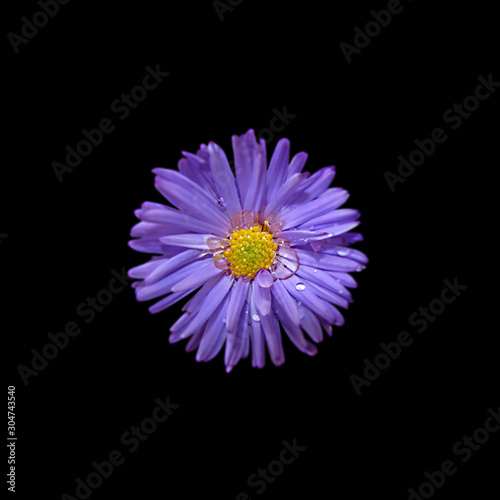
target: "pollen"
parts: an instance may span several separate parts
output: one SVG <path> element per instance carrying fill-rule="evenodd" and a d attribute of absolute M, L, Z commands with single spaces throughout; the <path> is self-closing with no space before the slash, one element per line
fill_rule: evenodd
<path fill-rule="evenodd" d="M 223 252 L 230 269 L 235 276 L 242 276 L 253 277 L 260 269 L 267 269 L 273 264 L 276 251 L 278 247 L 273 240 L 273 236 L 268 230 L 267 223 L 262 226 L 256 225 L 247 229 L 242 229 L 233 232 L 229 235 L 230 247 Z"/>

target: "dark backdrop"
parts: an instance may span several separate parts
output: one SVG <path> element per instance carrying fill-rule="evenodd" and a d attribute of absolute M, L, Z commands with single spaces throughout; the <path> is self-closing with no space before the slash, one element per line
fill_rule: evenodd
<path fill-rule="evenodd" d="M 500 81 L 500 73 L 494 65 L 494 18 L 486 1 L 437 7 L 434 2 L 355 2 L 348 7 L 329 3 L 293 5 L 286 1 L 234 0 L 227 10 L 221 2 L 159 4 L 155 2 L 67 2 L 36 33 L 25 27 L 30 38 L 6 37 L 5 148 L 9 154 L 3 166 L 1 238 L 3 334 L 7 338 L 8 384 L 16 387 L 16 491 L 19 498 L 77 498 L 77 478 L 85 483 L 96 462 L 122 459 L 107 478 L 91 475 L 92 490 L 78 489 L 79 498 L 118 498 L 128 493 L 147 498 L 273 498 L 408 498 L 412 487 L 424 498 L 491 497 L 498 468 L 498 434 L 478 431 L 499 405 L 495 314 L 496 299 L 493 209 L 497 134 L 498 90 L 492 85 L 461 119 L 452 108 L 474 94 L 481 78 Z M 320 345 L 317 356 L 310 358 L 285 342 L 286 365 L 253 370 L 247 358 L 226 375 L 221 355 L 207 364 L 198 364 L 182 343 L 168 344 L 168 329 L 180 314 L 181 303 L 158 315 L 150 315 L 128 285 L 93 317 L 80 305 L 107 288 L 113 273 L 141 264 L 147 257 L 128 248 L 129 230 L 136 221 L 133 212 L 144 201 L 163 201 L 153 187 L 152 167 L 175 168 L 181 151 L 195 151 L 200 143 L 214 141 L 230 152 L 230 138 L 251 128 L 268 140 L 268 155 L 281 136 L 290 138 L 293 152 L 308 151 L 308 170 L 334 164 L 338 168 L 334 184 L 351 192 L 347 206 L 361 210 L 364 241 L 356 246 L 371 258 L 367 269 L 355 276 L 359 283 L 344 324 Z M 66 147 L 77 147 L 84 130 L 95 129 L 107 117 L 114 127 L 74 169 L 57 174 L 54 162 L 65 163 Z M 115 101 L 141 83 L 149 67 L 169 74 L 131 110 L 117 109 Z M 426 144 L 437 127 L 447 135 L 418 166 L 398 172 L 399 154 L 408 159 L 418 139 Z M 4 32 L 18 35 L 42 7 L 34 1 L 13 4 Z M 367 363 L 385 363 L 380 344 L 394 342 L 403 330 L 414 340 L 387 368 L 363 374 Z M 169 396 L 171 415 L 141 443 L 125 433 L 144 423 Z M 447 460 L 452 460 L 456 471 L 438 488 L 418 487 Z M 48 336 L 71 328 L 74 321 L 81 332 L 54 354 Z M 439 301 L 446 280 L 463 287 L 450 305 Z M 376 12 L 389 8 L 399 12 L 368 27 L 371 39 L 361 34 Z M 279 465 L 280 456 L 289 462 L 283 442 L 301 447 L 293 463 Z M 278 113 L 290 115 L 280 132 L 266 131 Z M 420 308 L 432 303 L 437 316 L 422 321 Z M 250 477 L 271 466 L 270 484 Z M 356 391 L 353 376 L 372 377 Z M 343 42 L 357 49 L 345 57 Z M 54 357 L 44 362 L 36 353 Z"/>

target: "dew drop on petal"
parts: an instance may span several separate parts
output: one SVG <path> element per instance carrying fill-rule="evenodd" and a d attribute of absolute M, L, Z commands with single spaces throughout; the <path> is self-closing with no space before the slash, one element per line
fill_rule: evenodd
<path fill-rule="evenodd" d="M 226 208 L 227 204 L 224 199 L 224 197 L 223 199 L 222 197 L 218 199 L 218 203 L 222 208 Z"/>
<path fill-rule="evenodd" d="M 296 284 L 296 288 L 298 291 L 302 291 L 305 290 L 306 287 L 304 283 L 303 283 L 300 282 Z"/>
<path fill-rule="evenodd" d="M 337 250 L 337 254 L 340 256 L 346 256 L 350 254 L 350 249 L 345 248 Z"/>
<path fill-rule="evenodd" d="M 260 316 L 257 314 L 253 314 L 252 317 L 253 321 L 258 322 L 260 321 Z"/>

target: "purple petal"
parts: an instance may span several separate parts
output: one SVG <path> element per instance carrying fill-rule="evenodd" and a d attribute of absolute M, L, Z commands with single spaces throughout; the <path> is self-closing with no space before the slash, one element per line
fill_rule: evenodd
<path fill-rule="evenodd" d="M 256 214 L 260 212 L 262 205 L 264 201 L 266 180 L 267 175 L 266 168 L 265 146 L 263 151 L 258 153 L 254 161 L 251 173 L 250 183 L 247 189 L 244 205 L 244 210 L 251 210 Z"/>
<path fill-rule="evenodd" d="M 248 189 L 254 155 L 257 143 L 253 129 L 249 131 L 241 136 L 236 135 L 232 136 L 232 144 L 237 184 L 241 200 L 245 200 L 247 189 Z"/>
<path fill-rule="evenodd" d="M 299 246 L 307 244 L 312 241 L 318 241 L 330 238 L 331 234 L 327 232 L 317 231 L 307 231 L 292 229 L 293 230 L 284 231 L 278 234 L 278 238 L 285 238 L 289 242 L 291 246 Z"/>
<path fill-rule="evenodd" d="M 212 278 L 213 280 L 217 280 L 215 284 L 208 295 L 206 300 L 201 308 L 196 312 L 191 314 L 187 313 L 192 320 L 180 331 L 180 338 L 187 338 L 204 326 L 207 321 L 214 313 L 216 309 L 228 293 L 231 286 L 231 280 L 228 276 L 222 275 L 223 276 Z"/>
<path fill-rule="evenodd" d="M 352 221 L 350 222 L 346 222 L 335 224 L 331 226 L 321 227 L 316 231 L 324 231 L 328 233 L 331 238 L 346 233 L 360 224 L 360 221 Z"/>
<path fill-rule="evenodd" d="M 314 313 L 310 311 L 307 307 L 299 306 L 299 312 L 301 319 L 301 325 L 311 339 L 318 343 L 322 341 L 323 337 L 321 325 Z"/>
<path fill-rule="evenodd" d="M 250 332 L 252 347 L 252 366 L 262 368 L 265 366 L 265 339 L 261 324 L 260 318 L 255 305 L 254 292 L 256 285 L 254 284 L 250 293 Z"/>
<path fill-rule="evenodd" d="M 191 321 L 191 317 L 189 314 L 185 313 L 177 319 L 170 329 L 170 331 L 175 333 L 178 332 L 182 331 L 183 328 Z M 175 341 L 181 340 L 180 335 Z"/>
<path fill-rule="evenodd" d="M 154 270 L 146 277 L 145 284 L 151 284 L 166 276 L 171 272 L 197 259 L 202 256 L 202 252 L 190 249 L 180 253 L 172 258 L 166 259 L 162 259 L 159 266 L 155 266 Z"/>
<path fill-rule="evenodd" d="M 215 185 L 212 178 L 207 153 L 207 158 L 203 158 L 198 155 L 183 151 L 182 153 L 190 166 L 189 175 L 185 175 L 202 188 L 211 194 L 211 195 L 215 193 Z M 194 178 L 190 178 L 191 174 Z"/>
<path fill-rule="evenodd" d="M 236 136 L 232 137 L 236 176 L 240 198 L 244 210 L 254 208 L 252 202 L 252 196 L 247 196 L 248 191 L 258 182 L 259 191 L 265 184 L 266 158 L 266 152 L 265 143 L 262 139 L 258 144 L 253 130 L 249 130 L 248 132 L 240 137 Z"/>
<path fill-rule="evenodd" d="M 271 310 L 271 288 L 266 288 L 262 287 L 257 284 L 257 285 L 253 287 L 253 294 L 256 308 L 260 316 L 266 316 L 270 314 Z"/>
<path fill-rule="evenodd" d="M 155 181 L 155 187 L 168 201 L 181 210 L 188 214 L 221 227 L 227 226 L 229 219 L 227 215 L 223 213 L 215 198 L 210 195 L 196 184 L 175 171 L 159 169 L 152 170 L 157 174 Z"/>
<path fill-rule="evenodd" d="M 354 288 L 358 286 L 356 281 L 352 278 L 350 274 L 342 272 L 330 272 L 329 274 L 334 277 L 334 279 L 338 280 L 341 284 L 347 287 Z"/>
<path fill-rule="evenodd" d="M 296 301 L 288 292 L 280 280 L 277 280 L 271 289 L 274 301 L 278 304 L 291 323 L 298 325 L 300 324 L 300 319 Z"/>
<path fill-rule="evenodd" d="M 188 232 L 210 233 L 222 236 L 226 234 L 227 225 L 219 226 L 210 222 L 200 220 L 200 219 L 166 206 L 160 206 L 163 208 L 146 208 L 143 203 L 143 208 L 136 214 L 142 221 L 164 224 L 170 227 L 177 227 L 181 230 L 176 230 L 175 232 Z M 170 230 L 167 232 L 174 232 Z"/>
<path fill-rule="evenodd" d="M 225 358 L 226 372 L 229 373 L 232 369 L 245 354 L 248 344 L 249 335 L 248 328 L 247 315 L 244 308 L 240 313 L 238 324 L 235 332 L 231 334 L 228 332 L 226 343 Z"/>
<path fill-rule="evenodd" d="M 280 246 L 278 250 L 275 258 L 276 264 L 274 271 L 275 278 L 284 280 L 288 278 L 294 274 L 299 267 L 299 260 L 297 254 L 294 250 L 287 246 Z"/>
<path fill-rule="evenodd" d="M 231 294 L 228 308 L 226 328 L 229 334 L 234 333 L 238 324 L 240 317 L 240 313 L 243 308 L 247 298 L 249 286 L 249 282 L 245 282 L 243 279 L 239 279 L 234 285 Z"/>
<path fill-rule="evenodd" d="M 202 306 L 203 308 L 203 304 L 207 299 L 207 297 L 222 276 L 224 274 L 220 273 L 220 275 L 213 278 L 207 281 L 203 286 L 190 300 L 186 302 L 182 309 L 182 311 L 195 315 Z"/>
<path fill-rule="evenodd" d="M 242 325 L 242 329 L 244 329 L 245 333 L 244 340 L 243 351 L 241 355 L 241 358 L 247 358 L 250 350 L 250 336 L 249 332 L 250 328 L 249 321 L 249 305 L 247 301 L 246 310 L 244 314 L 244 319 L 245 323 L 246 324 Z"/>
<path fill-rule="evenodd" d="M 302 278 L 302 283 L 314 293 L 318 297 L 337 306 L 347 309 L 349 304 L 347 300 L 339 295 L 333 292 L 325 287 L 309 281 Z M 343 325 L 343 318 L 342 323 Z"/>
<path fill-rule="evenodd" d="M 188 233 L 186 234 L 181 234 L 169 235 L 159 238 L 160 242 L 169 245 L 190 248 L 206 250 L 208 251 L 209 248 L 207 242 L 208 237 L 213 239 L 214 235 L 206 234 Z"/>
<path fill-rule="evenodd" d="M 150 285 L 146 285 L 142 281 L 136 289 L 136 297 L 138 301 L 146 301 L 166 294 L 172 291 L 172 287 L 176 284 L 189 276 L 202 266 L 209 262 L 214 262 L 211 258 L 200 261 L 196 261 L 186 265 L 173 272 L 167 276 Z"/>
<path fill-rule="evenodd" d="M 256 281 L 260 287 L 267 288 L 271 287 L 273 285 L 274 279 L 272 275 L 268 270 L 263 269 L 261 270 L 260 270 L 256 276 Z"/>
<path fill-rule="evenodd" d="M 221 348 L 226 338 L 226 333 L 225 320 L 227 313 L 227 309 L 229 301 L 229 297 L 226 295 L 217 309 L 214 314 L 211 315 L 207 323 L 196 357 L 197 361 L 208 361 L 217 355 Z"/>
<path fill-rule="evenodd" d="M 332 325 L 319 316 L 318 319 L 320 322 L 327 335 L 331 337 L 332 335 Z"/>
<path fill-rule="evenodd" d="M 191 293 L 195 289 L 189 289 L 182 292 L 175 292 L 170 294 L 164 298 L 153 305 L 149 307 L 149 311 L 151 314 L 155 314 L 169 307 Z"/>
<path fill-rule="evenodd" d="M 357 262 L 344 257 L 335 256 L 322 253 L 317 253 L 301 249 L 296 249 L 298 257 L 300 263 L 315 268 L 323 269 L 329 271 L 341 271 L 339 272 L 357 271 L 363 269 L 363 266 Z"/>
<path fill-rule="evenodd" d="M 287 172 L 287 180 L 294 175 L 301 172 L 307 160 L 308 156 L 306 152 L 302 152 L 295 155 L 292 159 L 289 165 Z"/>
<path fill-rule="evenodd" d="M 348 192 L 340 188 L 332 188 L 319 198 L 301 205 L 299 205 L 284 215 L 282 219 L 284 221 L 283 230 L 303 224 L 307 220 L 314 218 L 336 209 L 346 201 L 349 195 Z"/>
<path fill-rule="evenodd" d="M 165 246 L 160 243 L 156 238 L 152 239 L 148 239 L 140 238 L 142 239 L 128 241 L 128 244 L 131 248 L 139 252 L 159 254 L 163 254 L 163 247 Z"/>
<path fill-rule="evenodd" d="M 208 162 L 197 156 L 186 152 L 181 152 L 185 157 L 178 162 L 178 169 L 181 174 L 199 186 L 203 190 L 211 194 L 214 194 L 214 186 L 212 181 Z"/>
<path fill-rule="evenodd" d="M 352 297 L 349 291 L 336 279 L 327 272 L 320 269 L 316 269 L 303 264 L 302 263 L 296 275 L 318 285 L 326 288 L 335 293 L 344 297 L 348 302 L 352 302 Z"/>
<path fill-rule="evenodd" d="M 145 278 L 166 262 L 166 259 L 158 259 L 156 260 L 151 260 L 143 264 L 133 268 L 128 271 L 128 276 L 132 278 L 141 279 Z"/>
<path fill-rule="evenodd" d="M 314 199 L 324 193 L 331 183 L 335 175 L 335 166 L 329 166 L 321 169 L 311 176 L 308 182 L 308 185 L 297 200 L 298 204 L 304 203 Z"/>
<path fill-rule="evenodd" d="M 281 187 L 285 180 L 287 172 L 289 159 L 290 143 L 288 139 L 281 139 L 278 143 L 273 154 L 269 166 L 266 187 L 266 201 L 268 204 L 277 189 Z"/>
<path fill-rule="evenodd" d="M 264 212 L 264 219 L 271 219 L 273 215 L 278 213 L 292 195 L 297 195 L 297 192 L 300 192 L 300 186 L 307 178 L 309 174 L 308 172 L 301 174 L 296 174 L 291 177 L 284 183 L 282 187 L 276 190 L 276 196 L 274 196 L 267 205 Z"/>
<path fill-rule="evenodd" d="M 317 353 L 317 349 L 315 345 L 307 341 L 304 336 L 300 327 L 292 322 L 289 317 L 286 310 L 282 309 L 278 304 L 277 308 L 281 316 L 280 315 L 281 322 L 285 331 L 290 339 L 298 349 L 310 355 L 314 355 Z"/>
<path fill-rule="evenodd" d="M 188 276 L 181 281 L 174 285 L 171 290 L 174 292 L 180 292 L 189 289 L 197 288 L 204 284 L 210 279 L 216 276 L 221 274 L 221 271 L 213 265 L 213 261 L 208 260 L 201 265 L 193 272 Z"/>
<path fill-rule="evenodd" d="M 326 254 L 336 255 L 349 258 L 363 264 L 368 264 L 368 259 L 365 254 L 358 250 L 342 246 L 335 246 L 332 248 L 327 248 L 322 252 Z"/>
<path fill-rule="evenodd" d="M 273 313 L 261 318 L 261 323 L 264 333 L 270 356 L 273 363 L 278 366 L 284 363 L 285 359 L 282 344 L 279 324 L 275 314 Z"/>
<path fill-rule="evenodd" d="M 338 315 L 338 313 L 333 306 L 326 301 L 320 298 L 295 275 L 288 279 L 281 282 L 293 297 L 319 316 L 332 324 L 336 322 Z"/>
<path fill-rule="evenodd" d="M 234 213 L 242 210 L 238 193 L 235 180 L 226 156 L 223 150 L 217 145 L 211 142 L 208 147 L 210 168 L 216 186 L 218 197 L 224 201 L 220 201 L 230 216 Z"/>
<path fill-rule="evenodd" d="M 350 245 L 358 242 L 363 241 L 363 236 L 359 233 L 346 233 L 339 236 L 333 237 L 323 242 L 322 245 L 326 248 L 338 245 Z"/>
<path fill-rule="evenodd" d="M 195 163 L 190 161 L 186 158 L 181 158 L 178 163 L 178 171 L 184 176 L 202 187 L 201 183 L 199 181 L 201 176 Z"/>
<path fill-rule="evenodd" d="M 339 209 L 334 211 L 312 219 L 307 221 L 300 226 L 300 229 L 313 230 L 318 230 L 325 226 L 330 226 L 336 223 L 350 221 L 355 220 L 359 218 L 360 214 L 358 210 L 350 209 Z"/>
<path fill-rule="evenodd" d="M 200 329 L 194 332 L 186 346 L 185 350 L 188 352 L 194 351 L 199 345 L 204 331 L 201 327 Z"/>
<path fill-rule="evenodd" d="M 179 224 L 164 224 L 145 222 L 139 222 L 133 226 L 130 232 L 130 236 L 134 238 L 147 237 L 159 238 L 159 237 L 171 232 L 182 232 L 183 226 Z"/>

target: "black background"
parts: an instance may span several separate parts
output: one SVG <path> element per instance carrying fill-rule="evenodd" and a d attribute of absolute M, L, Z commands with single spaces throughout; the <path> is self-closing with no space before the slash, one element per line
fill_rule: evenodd
<path fill-rule="evenodd" d="M 494 198 L 488 195 L 496 167 L 494 118 L 498 116 L 498 90 L 454 132 L 443 120 L 443 112 L 475 92 L 478 75 L 500 77 L 494 66 L 494 17 L 486 2 L 437 7 L 433 2 L 403 2 L 404 10 L 347 64 L 338 44 L 352 41 L 356 25 L 362 28 L 387 2 L 294 5 L 284 1 L 245 0 L 220 20 L 212 3 L 102 2 L 70 2 L 15 54 L 6 36 L 8 86 L 4 98 L 8 157 L 2 170 L 1 253 L 3 333 L 8 340 L 8 384 L 17 386 L 17 495 L 21 498 L 60 498 L 65 493 L 75 496 L 76 478 L 86 479 L 93 461 L 105 461 L 113 450 L 121 450 L 126 459 L 90 498 L 115 498 L 131 493 L 147 498 L 202 498 L 235 499 L 243 490 L 254 498 L 404 498 L 446 459 L 453 459 L 459 469 L 434 496 L 488 498 L 498 486 L 498 434 L 492 438 L 464 465 L 452 452 L 453 444 L 483 425 L 489 408 L 498 409 L 498 357 L 493 345 L 499 327 L 490 320 L 498 307 L 490 291 L 497 258 L 491 246 Z M 254 370 L 246 358 L 228 376 L 221 355 L 209 363 L 197 363 L 183 342 L 170 346 L 167 330 L 179 315 L 182 303 L 153 316 L 128 287 L 87 325 L 76 313 L 77 305 L 107 286 L 113 269 L 132 268 L 148 259 L 127 246 L 129 230 L 136 221 L 133 212 L 145 200 L 162 202 L 153 185 L 152 167 L 175 168 L 182 150 L 195 152 L 199 144 L 214 141 L 230 152 L 230 136 L 268 127 L 275 108 L 297 116 L 268 143 L 268 155 L 280 137 L 289 137 L 293 153 L 307 150 L 309 171 L 333 164 L 338 168 L 334 184 L 350 190 L 347 206 L 361 210 L 364 241 L 356 246 L 371 258 L 367 269 L 355 276 L 359 283 L 344 326 L 320 344 L 317 356 L 310 358 L 285 343 L 286 364 Z M 374 360 L 381 342 L 393 341 L 401 330 L 410 332 L 415 341 L 358 397 L 348 377 L 363 374 L 364 359 Z M 435 127 L 445 128 L 449 138 L 392 193 L 383 172 L 397 172 L 397 157 L 415 150 L 413 140 L 428 138 Z M 64 161 L 66 145 L 75 146 L 82 139 L 81 130 L 93 128 L 106 116 L 117 126 L 61 183 L 50 164 Z M 60 332 L 68 321 L 78 321 L 83 331 L 25 386 L 18 365 L 31 366 L 32 349 L 42 350 L 49 332 Z M 441 295 L 443 280 L 456 278 L 469 288 L 419 335 L 407 322 L 410 315 Z M 180 406 L 133 454 L 120 441 L 121 434 L 151 415 L 157 398 L 167 398 Z M 171 73 L 123 122 L 109 109 L 112 102 L 142 82 L 147 65 Z M 283 439 L 307 447 L 261 495 L 246 484 L 250 475 L 279 457 Z M 31 18 L 40 8 L 34 1 L 13 4 L 4 33 L 20 33 L 23 15 Z"/>

